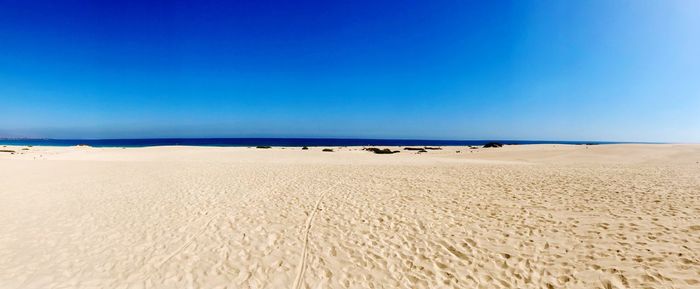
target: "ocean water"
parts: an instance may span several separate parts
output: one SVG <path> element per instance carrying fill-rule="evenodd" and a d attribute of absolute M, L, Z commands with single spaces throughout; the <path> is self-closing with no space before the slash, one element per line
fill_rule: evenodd
<path fill-rule="evenodd" d="M 298 147 L 305 146 L 422 146 L 477 146 L 493 141 L 508 144 L 608 144 L 617 142 L 583 141 L 546 141 L 514 140 L 422 140 L 400 139 L 354 139 L 332 138 L 158 138 L 154 139 L 0 139 L 0 145 L 41 146 L 72 146 L 83 144 L 95 147 L 136 147 L 181 145 L 186 146 L 227 146 L 238 147 L 261 146 Z"/>

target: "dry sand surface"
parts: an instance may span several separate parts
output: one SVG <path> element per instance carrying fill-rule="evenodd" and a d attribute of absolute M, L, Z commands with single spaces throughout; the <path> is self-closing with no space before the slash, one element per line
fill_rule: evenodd
<path fill-rule="evenodd" d="M 0 152 L 0 288 L 700 288 L 700 145 L 530 145 L 476 150 L 455 146 L 421 154 L 405 151 L 391 155 L 377 155 L 353 147 L 336 149 L 331 154 L 316 147 L 304 152 L 298 148 L 273 149 L 194 147 L 110 148 L 69 147 L 3 147 L 18 153 Z"/>

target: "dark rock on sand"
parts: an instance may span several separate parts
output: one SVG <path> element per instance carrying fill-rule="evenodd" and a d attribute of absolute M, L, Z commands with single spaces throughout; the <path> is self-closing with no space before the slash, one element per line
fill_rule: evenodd
<path fill-rule="evenodd" d="M 442 148 L 440 147 L 427 147 L 427 146 L 423 148 L 426 150 L 442 150 Z"/>
<path fill-rule="evenodd" d="M 376 154 L 392 154 L 400 152 L 401 151 L 393 151 L 387 148 L 383 149 L 376 148 L 372 147 L 368 148 L 364 148 L 363 150 L 374 152 Z"/>
<path fill-rule="evenodd" d="M 428 151 L 421 147 L 407 147 L 405 148 L 404 149 L 404 150 L 413 151 L 417 151 L 419 153 L 427 152 Z"/>
<path fill-rule="evenodd" d="M 261 149 L 269 149 L 272 147 L 270 146 L 256 146 L 256 148 Z"/>
<path fill-rule="evenodd" d="M 498 148 L 503 146 L 503 144 L 502 143 L 494 142 L 490 142 L 488 143 L 487 143 L 482 147 L 487 148 Z"/>
<path fill-rule="evenodd" d="M 308 150 L 309 148 L 305 146 L 301 148 L 303 149 L 301 150 Z"/>
<path fill-rule="evenodd" d="M 332 152 L 335 150 L 328 148 L 321 150 L 324 152 Z"/>
<path fill-rule="evenodd" d="M 412 150 L 414 151 L 425 150 L 421 147 L 405 147 L 404 150 L 408 150 L 410 151 Z"/>
<path fill-rule="evenodd" d="M 13 150 L 0 150 L 0 152 L 11 153 L 15 153 L 15 151 Z"/>

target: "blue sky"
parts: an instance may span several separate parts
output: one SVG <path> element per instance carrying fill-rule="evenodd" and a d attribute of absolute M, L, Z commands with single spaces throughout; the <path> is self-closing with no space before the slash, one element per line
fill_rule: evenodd
<path fill-rule="evenodd" d="M 691 1 L 248 1 L 10 1 L 0 1 L 0 136 L 70 138 L 225 137 L 348 137 L 375 138 L 587 140 L 700 142 L 700 1 Z"/>

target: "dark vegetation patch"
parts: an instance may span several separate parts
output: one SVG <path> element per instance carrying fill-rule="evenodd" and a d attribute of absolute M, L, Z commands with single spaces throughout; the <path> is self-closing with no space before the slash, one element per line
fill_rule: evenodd
<path fill-rule="evenodd" d="M 15 153 L 15 151 L 13 150 L 0 150 L 0 152 L 11 153 Z"/>
<path fill-rule="evenodd" d="M 442 150 L 442 148 L 440 147 L 427 147 L 427 146 L 423 148 L 426 150 Z"/>
<path fill-rule="evenodd" d="M 257 149 L 269 149 L 272 147 L 270 146 L 256 146 Z"/>
<path fill-rule="evenodd" d="M 324 152 L 332 152 L 335 150 L 328 148 L 321 150 Z"/>

